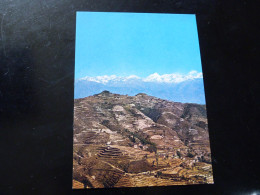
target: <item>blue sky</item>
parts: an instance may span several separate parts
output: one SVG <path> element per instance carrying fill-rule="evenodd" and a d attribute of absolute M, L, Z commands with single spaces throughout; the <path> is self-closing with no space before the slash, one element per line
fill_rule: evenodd
<path fill-rule="evenodd" d="M 96 77 L 94 76 L 112 75 L 123 76 L 136 75 L 140 77 L 145 77 L 156 72 L 161 75 L 164 74 L 178 73 L 185 74 L 193 70 L 202 72 L 199 46 L 196 19 L 195 14 L 162 14 L 140 13 L 82 12 L 77 12 L 76 21 L 76 43 L 75 66 L 75 79 L 87 76 Z"/>

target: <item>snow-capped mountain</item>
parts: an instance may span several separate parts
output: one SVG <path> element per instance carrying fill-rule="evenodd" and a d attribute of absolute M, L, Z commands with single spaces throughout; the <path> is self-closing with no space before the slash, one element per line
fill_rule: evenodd
<path fill-rule="evenodd" d="M 190 71 L 187 75 L 175 73 L 171 74 L 167 74 L 159 75 L 158 73 L 154 73 L 145 78 L 141 78 L 135 75 L 132 75 L 125 77 L 113 75 L 108 76 L 108 75 L 93 77 L 86 76 L 86 77 L 80 79 L 78 80 L 83 80 L 96 82 L 99 83 L 106 84 L 110 82 L 116 82 L 123 81 L 123 82 L 131 80 L 140 80 L 144 82 L 150 82 L 169 83 L 179 83 L 188 80 L 192 80 L 198 78 L 202 78 L 202 73 L 198 73 L 197 71 Z"/>
<path fill-rule="evenodd" d="M 86 97 L 92 95 L 102 92 L 103 90 L 107 90 L 113 93 L 133 95 L 140 93 L 144 93 L 161 98 L 177 102 L 206 104 L 205 103 L 204 87 L 203 83 L 202 74 L 196 71 L 192 71 L 185 75 L 183 74 L 168 74 L 160 75 L 157 73 L 152 74 L 145 78 L 142 78 L 135 75 L 131 75 L 125 77 L 113 75 L 108 76 L 108 75 L 93 77 L 86 77 L 79 79 L 75 81 L 75 99 L 80 98 Z"/>
<path fill-rule="evenodd" d="M 79 79 L 79 80 L 83 81 L 81 80 L 91 81 L 99 83 L 106 84 L 110 82 L 114 82 L 127 81 L 133 79 L 137 79 L 137 80 L 141 79 L 141 78 L 135 75 L 128 76 L 126 77 L 122 77 L 114 75 L 109 75 L 111 76 L 105 75 L 104 76 L 90 77 L 87 76 L 83 78 Z"/>

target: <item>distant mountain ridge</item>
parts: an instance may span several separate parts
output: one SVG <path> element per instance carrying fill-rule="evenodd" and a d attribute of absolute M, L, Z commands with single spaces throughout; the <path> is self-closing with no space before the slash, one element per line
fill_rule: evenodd
<path fill-rule="evenodd" d="M 78 79 L 79 80 L 84 80 L 91 81 L 99 83 L 106 84 L 110 82 L 115 82 L 123 81 L 123 82 L 131 80 L 137 80 L 147 82 L 169 83 L 179 83 L 184 81 L 191 80 L 198 78 L 203 78 L 202 74 L 203 73 L 192 70 L 194 71 L 190 71 L 188 74 L 184 74 L 176 73 L 159 75 L 158 73 L 154 73 L 144 78 L 139 77 L 135 75 L 125 76 L 120 76 L 112 75 L 108 76 L 108 75 L 92 77 L 88 76 Z"/>
<path fill-rule="evenodd" d="M 157 73 L 152 74 L 145 78 L 141 78 L 137 76 L 133 75 L 126 77 L 120 77 L 113 75 L 109 76 L 87 77 L 82 78 L 75 81 L 75 99 L 87 97 L 95 94 L 100 93 L 105 90 L 124 95 L 128 94 L 132 96 L 141 93 L 145 93 L 163 99 L 174 101 L 174 102 L 191 103 L 205 104 L 204 84 L 203 83 L 202 73 L 199 73 L 195 71 L 192 71 L 186 75 L 174 74 L 170 74 L 160 75 Z"/>

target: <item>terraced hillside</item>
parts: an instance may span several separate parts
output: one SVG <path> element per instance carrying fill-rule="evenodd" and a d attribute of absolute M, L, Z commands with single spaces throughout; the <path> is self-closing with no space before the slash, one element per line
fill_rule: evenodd
<path fill-rule="evenodd" d="M 213 183 L 211 160 L 211 154 L 209 145 L 208 126 L 205 105 L 193 104 L 186 104 L 164 100 L 144 94 L 139 94 L 132 96 L 113 94 L 107 91 L 105 91 L 99 94 L 80 99 L 76 99 L 74 105 L 74 136 L 73 159 L 73 188 L 94 188 L 129 187 L 179 185 Z"/>

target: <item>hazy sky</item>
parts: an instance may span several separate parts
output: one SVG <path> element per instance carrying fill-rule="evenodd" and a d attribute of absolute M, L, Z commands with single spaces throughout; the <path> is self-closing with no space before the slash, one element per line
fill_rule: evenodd
<path fill-rule="evenodd" d="M 136 75 L 140 77 L 145 77 L 156 72 L 161 75 L 164 74 L 178 73 L 185 74 L 193 70 L 201 72 L 201 65 L 196 19 L 195 15 L 191 14 L 161 14 L 139 13 L 78 12 L 77 12 L 76 25 L 76 36 L 75 77 L 76 79 L 88 76 L 94 77 L 95 76 L 112 75 L 123 76 Z"/>

